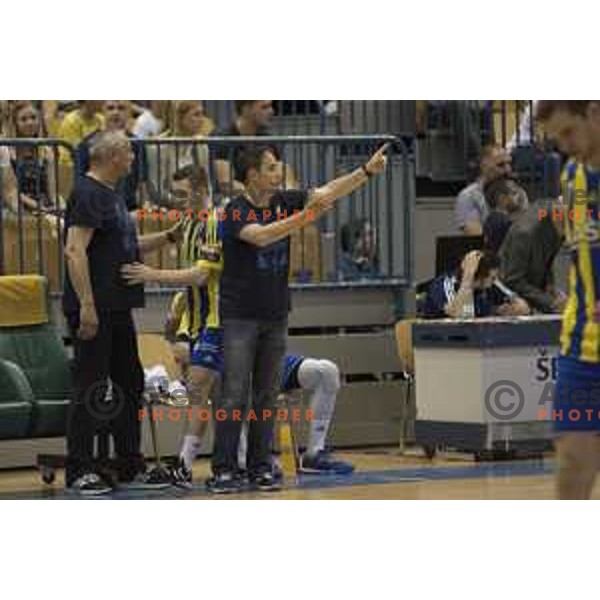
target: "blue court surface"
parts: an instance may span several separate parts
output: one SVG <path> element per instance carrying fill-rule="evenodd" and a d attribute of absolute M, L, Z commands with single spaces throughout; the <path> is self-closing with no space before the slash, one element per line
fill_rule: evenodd
<path fill-rule="evenodd" d="M 286 483 L 284 490 L 302 492 L 303 490 L 315 492 L 357 486 L 371 486 L 465 480 L 474 480 L 550 476 L 554 471 L 553 461 L 549 460 L 523 461 L 491 463 L 475 463 L 458 466 L 423 466 L 393 469 L 375 470 L 357 470 L 352 475 L 336 476 L 304 475 L 298 477 L 297 483 Z M 190 490 L 175 488 L 158 491 L 135 491 L 127 490 L 117 491 L 101 499 L 156 499 L 219 498 L 223 496 L 213 496 L 206 491 L 203 479 L 199 479 Z M 29 490 L 0 492 L 0 499 L 76 499 L 58 485 Z M 227 497 L 244 499 L 249 496 L 263 498 L 278 498 L 278 493 L 263 493 L 251 492 Z M 378 497 L 375 489 L 373 496 Z"/>

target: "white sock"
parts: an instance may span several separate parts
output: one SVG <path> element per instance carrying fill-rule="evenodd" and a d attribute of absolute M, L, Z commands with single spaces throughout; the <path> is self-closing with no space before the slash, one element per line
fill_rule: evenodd
<path fill-rule="evenodd" d="M 246 470 L 247 466 L 246 461 L 247 457 L 248 439 L 248 424 L 247 420 L 243 420 L 240 437 L 238 448 L 238 468 Z"/>
<path fill-rule="evenodd" d="M 313 412 L 314 417 L 310 424 L 306 454 L 311 458 L 323 450 L 331 422 L 340 385 L 339 371 L 335 363 L 328 360 L 305 359 L 300 366 L 298 373 L 298 380 L 302 388 L 311 393 L 310 408 Z"/>
<path fill-rule="evenodd" d="M 194 435 L 186 435 L 184 437 L 182 447 L 180 453 L 180 457 L 183 461 L 186 468 L 191 469 L 194 461 L 200 449 L 201 441 L 199 437 Z"/>

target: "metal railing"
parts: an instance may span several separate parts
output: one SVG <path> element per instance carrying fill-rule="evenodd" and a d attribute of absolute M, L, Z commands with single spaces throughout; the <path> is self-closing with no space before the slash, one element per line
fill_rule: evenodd
<path fill-rule="evenodd" d="M 422 103 L 422 115 L 418 146 L 417 175 L 437 181 L 467 181 L 476 178 L 481 150 L 484 145 L 492 143 L 498 144 L 508 149 L 512 155 L 514 176 L 526 189 L 532 202 L 541 197 L 558 195 L 561 163 L 561 157 L 539 129 L 535 121 L 535 100 L 494 101 L 465 100 L 457 101 L 437 100 Z"/>
<path fill-rule="evenodd" d="M 71 164 L 75 163 L 75 151 L 69 144 L 57 139 L 0 139 L 0 152 L 9 151 L 10 164 L 1 169 L 0 178 L 0 274 L 40 273 L 48 277 L 52 292 L 61 289 L 64 269 L 62 242 L 63 219 L 67 196 L 71 186 L 72 178 L 71 168 L 64 169 L 71 158 Z"/>
<path fill-rule="evenodd" d="M 173 174 L 186 164 L 199 164 L 207 169 L 215 197 L 230 197 L 243 186 L 238 172 L 240 156 L 245 148 L 253 145 L 271 148 L 282 163 L 284 188 L 310 188 L 320 185 L 362 164 L 382 143 L 391 142 L 390 167 L 382 177 L 375 178 L 344 201 L 331 213 L 300 235 L 303 257 L 298 268 L 292 267 L 291 279 L 303 283 L 336 282 L 348 280 L 340 266 L 347 258 L 348 248 L 342 248 L 342 237 L 355 234 L 352 228 L 358 223 L 369 224 L 376 233 L 378 267 L 370 274 L 360 278 L 360 270 L 352 280 L 394 280 L 408 285 L 412 275 L 411 258 L 412 210 L 414 203 L 414 173 L 412 161 L 403 142 L 394 136 L 378 135 L 346 136 L 320 136 L 268 136 L 212 137 L 200 140 L 185 138 L 163 138 L 142 141 L 148 161 L 148 195 L 154 204 L 169 204 L 169 187 Z M 315 255 L 311 254 L 309 236 L 317 237 Z M 292 252 L 299 251 L 292 238 Z M 308 263 L 319 265 L 308 268 Z"/>
<path fill-rule="evenodd" d="M 139 185 L 136 191 L 137 207 L 168 207 L 173 174 L 186 164 L 196 164 L 206 168 L 216 199 L 234 194 L 236 154 L 251 145 L 270 146 L 283 164 L 284 188 L 296 187 L 306 189 L 320 185 L 361 165 L 383 143 L 390 142 L 389 167 L 384 175 L 375 177 L 317 222 L 291 238 L 290 281 L 306 285 L 371 285 L 381 283 L 410 286 L 413 279 L 413 248 L 414 165 L 403 142 L 394 136 L 384 135 L 213 137 L 204 139 L 186 138 L 157 138 L 134 141 L 143 157 L 137 166 L 144 171 L 136 174 Z M 33 209 L 25 205 L 25 186 L 31 192 L 31 183 L 22 178 L 17 183 L 18 195 L 4 183 L 8 176 L 18 175 L 18 159 L 14 160 L 0 187 L 0 274 L 25 273 L 40 273 L 48 276 L 53 291 L 61 291 L 64 271 L 62 244 L 62 215 L 73 180 L 79 176 L 77 151 L 59 139 L 0 139 L 0 147 L 8 147 L 14 156 L 23 154 L 22 149 L 39 158 L 43 154 L 48 161 L 45 173 L 54 175 L 44 184 L 42 168 L 34 178 L 33 190 L 50 190 L 51 201 L 39 194 Z M 180 256 L 168 250 L 148 256 L 148 262 L 158 267 L 175 267 L 181 264 Z M 173 224 L 147 216 L 139 221 L 140 233 L 167 228 Z M 371 235 L 374 240 L 374 252 L 364 254 L 373 260 L 373 265 L 362 264 L 359 245 L 367 245 Z M 217 157 L 227 166 L 225 181 L 217 176 Z"/>

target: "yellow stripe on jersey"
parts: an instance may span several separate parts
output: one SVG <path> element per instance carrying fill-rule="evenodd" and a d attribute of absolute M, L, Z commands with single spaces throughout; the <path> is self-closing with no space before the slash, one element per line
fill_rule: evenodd
<path fill-rule="evenodd" d="M 187 295 L 188 301 L 187 309 L 183 315 L 177 333 L 181 335 L 187 335 L 193 339 L 197 337 L 200 330 L 205 327 L 215 328 L 220 327 L 219 305 L 220 275 L 223 267 L 222 244 L 220 233 L 220 223 L 217 217 L 217 209 L 213 207 L 206 221 L 195 219 L 188 222 L 185 227 L 182 246 L 182 256 L 186 267 L 197 266 L 201 268 L 205 267 L 208 261 L 203 258 L 202 246 L 212 246 L 219 250 L 220 258 L 217 269 L 212 263 L 207 282 L 202 288 L 195 285 L 189 286 Z"/>
<path fill-rule="evenodd" d="M 569 300 L 564 311 L 561 338 L 561 353 L 582 361 L 595 363 L 600 362 L 600 326 L 594 320 L 597 279 L 600 275 L 598 271 L 598 251 L 600 225 L 596 216 L 589 218 L 587 211 L 591 204 L 590 200 L 592 196 L 596 197 L 597 189 L 591 189 L 589 172 L 584 166 L 570 163 L 566 166 L 562 179 L 565 202 L 565 213 L 563 217 L 567 244 L 573 253 L 573 261 L 570 267 L 569 279 L 570 283 Z M 594 205 L 592 210 L 596 212 L 598 207 Z M 597 177 L 593 185 L 597 188 Z"/>
<path fill-rule="evenodd" d="M 563 314 L 563 318 L 561 334 L 561 354 L 568 355 L 575 326 L 577 321 L 576 317 L 578 310 L 578 298 L 576 292 L 576 287 L 577 281 L 576 270 L 572 264 L 569 268 L 569 297 Z"/>

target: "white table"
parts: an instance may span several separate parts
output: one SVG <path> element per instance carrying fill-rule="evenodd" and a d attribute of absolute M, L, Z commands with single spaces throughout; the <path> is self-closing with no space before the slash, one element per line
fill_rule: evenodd
<path fill-rule="evenodd" d="M 417 441 L 430 455 L 438 445 L 474 453 L 479 456 L 522 450 L 537 451 L 550 447 L 552 403 L 560 329 L 560 316 L 542 316 L 461 320 L 431 320 L 414 322 L 413 329 L 415 360 L 417 416 L 416 431 Z"/>

